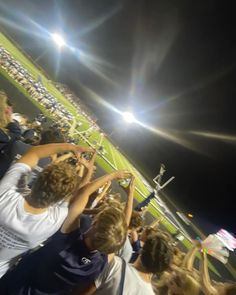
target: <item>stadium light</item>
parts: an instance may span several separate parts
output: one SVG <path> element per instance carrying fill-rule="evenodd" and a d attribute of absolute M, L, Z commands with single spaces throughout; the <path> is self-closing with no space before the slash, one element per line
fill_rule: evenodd
<path fill-rule="evenodd" d="M 66 45 L 66 43 L 63 37 L 60 35 L 56 33 L 54 33 L 51 35 L 53 40 L 58 46 L 60 48 Z"/>
<path fill-rule="evenodd" d="M 126 122 L 131 123 L 135 122 L 136 120 L 133 114 L 128 112 L 123 112 L 125 113 L 122 113 L 123 118 Z"/>

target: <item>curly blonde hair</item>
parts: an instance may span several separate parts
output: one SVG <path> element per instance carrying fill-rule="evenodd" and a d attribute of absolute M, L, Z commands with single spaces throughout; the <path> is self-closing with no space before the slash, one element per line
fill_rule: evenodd
<path fill-rule="evenodd" d="M 74 167 L 69 164 L 64 162 L 59 162 L 61 163 L 56 163 L 48 165 L 39 175 L 34 184 L 32 188 L 31 201 L 33 206 L 40 208 L 45 208 L 58 202 L 64 199 L 72 194 L 77 188 L 80 182 L 80 179 Z"/>
<path fill-rule="evenodd" d="M 6 110 L 8 106 L 7 102 L 8 100 L 8 98 L 5 92 L 4 91 L 0 91 L 0 129 L 5 129 L 7 125 L 11 122 L 11 119 L 7 113 Z"/>

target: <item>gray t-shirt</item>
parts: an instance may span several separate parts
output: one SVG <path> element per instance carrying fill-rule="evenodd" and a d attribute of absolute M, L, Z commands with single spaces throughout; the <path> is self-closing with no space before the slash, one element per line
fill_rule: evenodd
<path fill-rule="evenodd" d="M 93 294 L 100 295 L 117 295 L 120 285 L 121 280 L 122 260 L 120 257 L 115 256 L 113 260 L 106 266 L 104 270 L 95 281 L 95 285 L 98 290 Z M 130 264 L 126 263 L 125 278 L 124 284 L 123 295 L 155 295 L 151 285 L 143 280 L 140 276 L 136 269 Z"/>

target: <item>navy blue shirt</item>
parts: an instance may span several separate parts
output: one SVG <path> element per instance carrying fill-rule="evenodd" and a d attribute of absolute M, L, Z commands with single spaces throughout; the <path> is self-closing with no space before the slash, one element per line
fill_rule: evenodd
<path fill-rule="evenodd" d="M 62 234 L 60 231 L 55 234 L 45 246 L 23 258 L 17 266 L 12 270 L 6 273 L 0 280 L 0 295 L 19 295 L 68 295 L 76 286 L 76 290 L 82 291 L 92 284 L 98 276 L 103 270 L 107 262 L 107 256 L 97 251 L 90 251 L 86 246 L 84 242 L 83 237 L 79 229 L 69 234 Z"/>

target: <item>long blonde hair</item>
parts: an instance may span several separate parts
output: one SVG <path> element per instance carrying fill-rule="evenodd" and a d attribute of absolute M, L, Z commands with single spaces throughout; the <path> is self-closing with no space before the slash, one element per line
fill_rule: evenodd
<path fill-rule="evenodd" d="M 7 114 L 6 110 L 8 106 L 7 101 L 8 99 L 6 93 L 4 91 L 0 91 L 0 129 L 3 129 L 3 131 L 10 122 L 11 122 L 11 118 L 10 118 L 9 114 Z"/>

